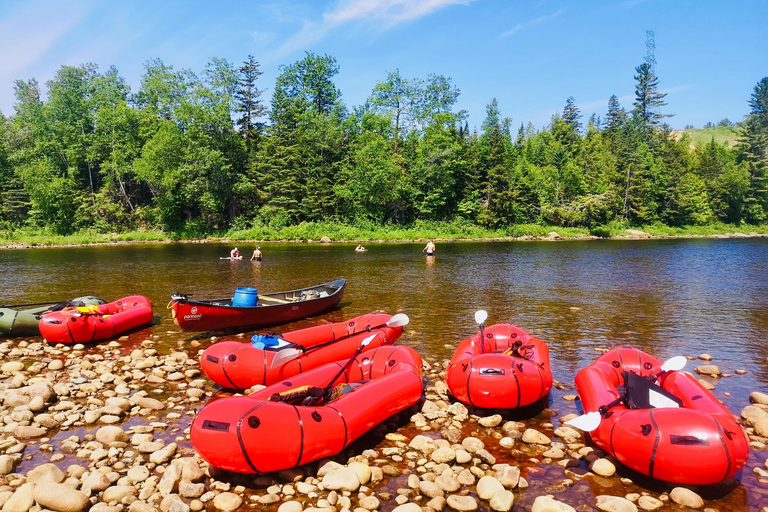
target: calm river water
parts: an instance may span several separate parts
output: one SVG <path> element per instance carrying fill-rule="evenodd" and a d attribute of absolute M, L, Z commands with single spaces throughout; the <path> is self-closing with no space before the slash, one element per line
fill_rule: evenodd
<path fill-rule="evenodd" d="M 476 332 L 472 314 L 481 307 L 489 312 L 488 324 L 507 321 L 516 324 L 550 344 L 555 379 L 571 387 L 576 372 L 597 357 L 596 347 L 637 346 L 662 359 L 677 355 L 696 356 L 707 352 L 729 377 L 720 379 L 714 392 L 737 415 L 747 404 L 750 391 L 768 392 L 768 238 L 750 239 L 527 242 L 472 242 L 438 243 L 436 257 L 427 259 L 421 252 L 424 244 L 406 243 L 368 244 L 368 253 L 355 254 L 353 244 L 294 244 L 262 243 L 264 262 L 218 260 L 229 253 L 230 246 L 219 244 L 151 244 L 0 251 L 0 304 L 13 304 L 92 294 L 111 300 L 134 293 L 148 296 L 155 305 L 155 325 L 141 333 L 160 335 L 159 344 L 173 346 L 196 337 L 205 341 L 211 334 L 179 333 L 166 307 L 172 292 L 184 292 L 200 299 L 230 296 L 236 286 L 254 286 L 264 292 L 298 288 L 343 277 L 349 281 L 340 309 L 274 329 L 290 330 L 317 324 L 319 319 L 336 321 L 371 311 L 405 312 L 412 320 L 400 342 L 414 347 L 429 360 L 449 358 L 457 342 Z M 751 468 L 764 462 L 767 452 L 754 452 L 738 486 L 720 503 L 728 510 L 759 510 L 766 495 Z M 561 399 L 576 390 L 554 390 L 551 405 L 560 415 L 576 411 L 576 404 Z M 240 252 L 248 257 L 255 246 L 240 243 Z M 734 370 L 746 370 L 746 375 L 736 375 Z M 691 361 L 689 372 L 699 363 Z"/>

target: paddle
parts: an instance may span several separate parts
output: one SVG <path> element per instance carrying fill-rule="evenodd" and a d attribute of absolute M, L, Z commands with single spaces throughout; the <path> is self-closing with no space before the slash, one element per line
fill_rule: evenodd
<path fill-rule="evenodd" d="M 378 334 L 373 334 L 362 341 L 360 346 L 356 350 L 355 352 L 350 358 L 342 367 L 338 373 L 330 380 L 328 385 L 323 388 L 323 397 L 334 386 L 333 382 L 343 374 L 346 369 L 363 350 L 370 343 L 376 338 Z"/>
<path fill-rule="evenodd" d="M 362 332 L 355 332 L 313 346 L 302 350 L 294 348 L 287 348 L 279 351 L 270 364 L 270 369 L 274 368 L 280 365 L 300 357 L 307 352 L 314 350 L 357 335 Z M 386 323 L 371 327 L 366 328 L 367 331 L 384 327 L 401 327 L 409 324 L 409 319 L 407 315 L 401 313 L 393 316 Z"/>
<path fill-rule="evenodd" d="M 602 406 L 596 411 L 590 412 L 572 419 L 565 422 L 565 424 L 586 432 L 590 432 L 598 428 L 601 422 L 603 415 L 611 408 L 626 400 L 626 396 L 622 395 L 612 402 L 606 405 Z M 687 363 L 687 359 L 683 356 L 676 356 L 666 361 L 661 365 L 659 373 L 650 377 L 654 382 L 660 374 L 669 371 L 675 371 L 682 370 Z"/>
<path fill-rule="evenodd" d="M 483 309 L 476 311 L 474 316 L 475 322 L 479 325 L 480 329 L 480 335 L 481 353 L 484 353 L 484 323 L 488 316 L 487 312 Z"/>

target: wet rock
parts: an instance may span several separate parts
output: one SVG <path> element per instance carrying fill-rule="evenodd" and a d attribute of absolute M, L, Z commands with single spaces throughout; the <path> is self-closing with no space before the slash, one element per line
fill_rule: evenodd
<path fill-rule="evenodd" d="M 498 426 L 502 420 L 502 415 L 496 414 L 491 416 L 480 418 L 478 421 L 479 424 L 484 427 L 490 428 Z"/>
<path fill-rule="evenodd" d="M 93 491 L 99 492 L 104 490 L 108 488 L 111 484 L 110 480 L 106 476 L 100 472 L 94 470 L 84 481 L 82 487 L 82 491 L 89 493 Z"/>
<path fill-rule="evenodd" d="M 164 497 L 160 504 L 160 510 L 163 512 L 189 512 L 190 508 L 179 496 L 174 494 L 175 495 L 169 495 Z M 132 512 L 134 507 L 131 507 Z"/>
<path fill-rule="evenodd" d="M 757 420 L 754 424 L 755 433 L 759 435 L 764 437 L 768 437 L 768 415 Z"/>
<path fill-rule="evenodd" d="M 412 449 L 416 450 L 426 455 L 430 454 L 437 449 L 437 446 L 433 439 L 422 435 L 417 435 L 411 441 L 408 446 Z"/>
<path fill-rule="evenodd" d="M 582 441 L 582 434 L 577 430 L 569 426 L 565 425 L 558 428 L 554 431 L 555 436 L 561 438 L 566 444 L 570 444 L 577 443 Z"/>
<path fill-rule="evenodd" d="M 431 460 L 437 463 L 447 463 L 455 460 L 456 456 L 455 451 L 447 446 L 443 448 L 439 448 L 431 453 Z"/>
<path fill-rule="evenodd" d="M 600 495 L 596 497 L 597 502 L 596 504 L 599 509 L 605 512 L 637 512 L 637 506 L 633 503 L 626 499 L 621 497 L 605 495 Z"/>
<path fill-rule="evenodd" d="M 432 499 L 426 503 L 426 507 L 431 509 L 435 511 L 442 511 L 446 504 L 446 499 L 442 497 L 437 497 Z"/>
<path fill-rule="evenodd" d="M 721 369 L 716 365 L 702 365 L 695 368 L 695 372 L 702 375 L 715 376 L 720 376 L 722 373 Z"/>
<path fill-rule="evenodd" d="M 425 481 L 420 481 L 418 485 L 419 491 L 426 496 L 432 498 L 439 497 L 443 497 L 444 493 L 439 485 L 433 482 Z"/>
<path fill-rule="evenodd" d="M 751 403 L 756 403 L 764 405 L 768 405 L 768 394 L 756 391 L 749 394 L 749 399 Z"/>
<path fill-rule="evenodd" d="M 8 455 L 0 455 L 0 476 L 3 476 L 13 472 L 15 466 L 15 462 L 14 458 Z"/>
<path fill-rule="evenodd" d="M 741 412 L 741 416 L 745 423 L 750 426 L 754 426 L 758 419 L 765 417 L 768 417 L 768 412 L 758 407 L 750 405 L 745 407 Z"/>
<path fill-rule="evenodd" d="M 103 492 L 102 500 L 106 502 L 118 502 L 122 500 L 127 496 L 135 495 L 137 493 L 137 489 L 133 486 L 122 485 L 124 486 L 117 485 L 108 488 Z"/>
<path fill-rule="evenodd" d="M 3 373 L 13 373 L 21 371 L 24 369 L 24 363 L 17 361 L 12 361 L 5 363 L 0 367 L 0 371 Z"/>
<path fill-rule="evenodd" d="M 84 510 L 89 503 L 88 496 L 84 493 L 78 491 L 67 485 L 58 483 L 46 482 L 36 484 L 33 491 L 33 498 L 39 505 L 57 512 L 80 512 Z"/>
<path fill-rule="evenodd" d="M 701 497 L 697 494 L 689 489 L 682 487 L 676 487 L 670 492 L 669 497 L 673 502 L 688 508 L 699 509 L 703 507 L 704 503 Z"/>
<path fill-rule="evenodd" d="M 129 438 L 127 433 L 123 431 L 123 429 L 117 426 L 103 426 L 96 431 L 96 440 L 105 445 L 108 445 L 114 442 L 128 442 Z"/>
<path fill-rule="evenodd" d="M 547 436 L 540 432 L 534 429 L 529 428 L 524 431 L 522 438 L 523 442 L 528 444 L 547 445 L 551 444 L 551 439 Z"/>
<path fill-rule="evenodd" d="M 150 455 L 150 462 L 157 464 L 162 464 L 166 462 L 176 453 L 177 447 L 176 443 L 171 443 L 160 450 L 156 451 Z"/>
<path fill-rule="evenodd" d="M 641 496 L 637 502 L 638 506 L 643 510 L 649 512 L 655 512 L 661 508 L 665 504 L 660 500 L 650 496 Z"/>
<path fill-rule="evenodd" d="M 503 491 L 496 492 L 491 498 L 489 503 L 492 510 L 499 512 L 508 512 L 512 508 L 514 501 L 514 496 L 512 492 L 507 490 L 501 490 Z"/>
<path fill-rule="evenodd" d="M 159 400 L 148 397 L 142 397 L 138 399 L 137 404 L 139 407 L 154 410 L 161 410 L 165 409 L 165 404 Z"/>
<path fill-rule="evenodd" d="M 33 494 L 35 484 L 31 483 L 26 483 L 21 485 L 5 503 L 2 508 L 3 512 L 27 512 L 34 504 L 35 500 Z"/>
<path fill-rule="evenodd" d="M 452 475 L 440 475 L 435 479 L 435 483 L 445 492 L 454 492 L 458 490 L 461 486 L 461 484 L 457 478 L 457 477 L 451 474 Z"/>
<path fill-rule="evenodd" d="M 43 483 L 45 482 L 60 483 L 64 481 L 66 477 L 63 471 L 54 464 L 50 463 L 46 463 L 34 468 L 27 473 L 27 482 L 32 483 Z"/>
<path fill-rule="evenodd" d="M 17 426 L 13 431 L 13 435 L 18 439 L 31 439 L 41 437 L 47 433 L 47 429 L 39 427 L 31 426 Z"/>
<path fill-rule="evenodd" d="M 595 473 L 601 476 L 605 477 L 609 477 L 613 476 L 616 472 L 616 467 L 612 462 L 607 459 L 600 458 L 591 463 L 590 469 Z"/>
<path fill-rule="evenodd" d="M 193 457 L 185 457 L 174 460 L 173 464 L 179 466 L 182 472 L 181 479 L 189 481 L 197 481 L 203 479 L 205 476 L 205 472 L 200 467 L 198 460 Z"/>
<path fill-rule="evenodd" d="M 129 469 L 126 476 L 131 483 L 139 483 L 145 481 L 150 475 L 149 469 L 143 466 L 134 466 Z"/>
<path fill-rule="evenodd" d="M 446 500 L 447 505 L 453 509 L 459 512 L 470 512 L 478 509 L 478 504 L 474 497 L 471 496 L 451 495 Z"/>
<path fill-rule="evenodd" d="M 545 496 L 538 496 L 531 507 L 531 512 L 576 512 L 576 510 L 571 506 L 556 500 L 550 495 Z"/>
<path fill-rule="evenodd" d="M 241 506 L 243 502 L 242 498 L 238 495 L 230 492 L 224 492 L 214 497 L 213 504 L 216 509 L 226 512 L 233 511 L 237 509 Z"/>
<path fill-rule="evenodd" d="M 496 470 L 496 478 L 505 488 L 510 489 L 515 488 L 518 484 L 520 477 L 520 468 L 517 466 L 511 466 L 507 464 L 498 465 L 493 468 Z"/>
<path fill-rule="evenodd" d="M 486 500 L 490 500 L 491 498 L 496 492 L 504 490 L 504 486 L 495 477 L 489 476 L 483 476 L 478 482 L 476 487 L 478 496 L 482 499 Z"/>
<path fill-rule="evenodd" d="M 179 485 L 179 494 L 184 498 L 197 498 L 201 496 L 205 493 L 206 488 L 204 483 L 194 483 L 187 481 L 182 480 L 182 481 Z"/>
<path fill-rule="evenodd" d="M 442 429 L 440 433 L 443 439 L 447 440 L 452 444 L 457 444 L 461 443 L 463 436 L 461 430 L 453 426 L 451 426 Z"/>
<path fill-rule="evenodd" d="M 278 507 L 277 512 L 302 512 L 303 507 L 301 503 L 297 501 L 291 500 L 293 501 L 288 501 L 283 503 Z"/>
<path fill-rule="evenodd" d="M 359 500 L 359 505 L 363 508 L 367 510 L 372 511 L 378 509 L 380 505 L 380 500 L 375 496 L 365 496 L 363 499 Z"/>
<path fill-rule="evenodd" d="M 317 472 L 317 477 L 322 478 L 331 471 L 344 467 L 340 464 L 334 461 L 329 461 L 319 468 Z"/>
<path fill-rule="evenodd" d="M 257 503 L 264 505 L 270 505 L 280 501 L 280 496 L 274 493 L 270 493 L 265 495 L 261 496 L 257 499 Z"/>
<path fill-rule="evenodd" d="M 452 415 L 457 421 L 462 422 L 467 420 L 469 415 L 468 409 L 461 402 L 456 402 L 449 407 L 447 412 Z"/>
<path fill-rule="evenodd" d="M 712 361 L 713 357 L 710 355 L 706 353 L 703 353 L 698 356 L 699 359 L 703 361 Z"/>
<path fill-rule="evenodd" d="M 475 437 L 466 437 L 461 443 L 465 450 L 470 453 L 475 453 L 480 450 L 485 448 L 483 441 Z"/>
<path fill-rule="evenodd" d="M 328 490 L 355 491 L 361 486 L 357 474 L 354 470 L 347 467 L 341 467 L 330 472 L 323 477 L 322 482 L 324 488 Z"/>

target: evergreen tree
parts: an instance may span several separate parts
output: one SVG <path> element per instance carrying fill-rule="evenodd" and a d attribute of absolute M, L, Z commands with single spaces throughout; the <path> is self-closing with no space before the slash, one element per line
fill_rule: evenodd
<path fill-rule="evenodd" d="M 257 138 L 262 132 L 265 126 L 264 122 L 259 120 L 266 114 L 267 110 L 260 98 L 264 90 L 256 88 L 256 80 L 263 74 L 259 69 L 259 64 L 253 55 L 249 55 L 247 59 L 239 69 L 236 94 L 237 104 L 236 111 L 243 115 L 237 120 L 237 125 L 246 141 L 246 148 L 250 152 L 254 149 Z"/>
<path fill-rule="evenodd" d="M 749 186 L 744 202 L 744 217 L 748 222 L 759 223 L 768 220 L 768 77 L 764 77 L 755 87 L 749 103 L 751 110 L 749 115 L 745 121 L 741 123 L 739 138 L 740 160 L 746 163 L 749 174 Z"/>
<path fill-rule="evenodd" d="M 620 105 L 618 98 L 614 95 L 612 95 L 609 100 L 608 105 L 608 110 L 606 118 L 606 129 L 610 131 L 614 131 L 626 121 L 626 112 Z"/>
<path fill-rule="evenodd" d="M 581 124 L 579 120 L 582 116 L 577 106 L 576 106 L 574 97 L 567 97 L 567 102 L 564 108 L 562 118 L 563 122 L 569 126 L 573 128 L 576 133 L 579 133 L 581 129 Z"/>
<path fill-rule="evenodd" d="M 641 119 L 646 126 L 653 126 L 658 125 L 663 118 L 672 116 L 672 114 L 661 114 L 659 109 L 667 104 L 664 100 L 667 94 L 658 92 L 658 86 L 659 80 L 653 72 L 650 64 L 646 62 L 635 68 L 637 75 L 634 77 L 637 82 L 635 86 L 635 98 L 633 114 Z"/>

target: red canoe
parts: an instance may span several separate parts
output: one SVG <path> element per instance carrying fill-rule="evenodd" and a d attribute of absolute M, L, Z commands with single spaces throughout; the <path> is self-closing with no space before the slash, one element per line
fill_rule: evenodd
<path fill-rule="evenodd" d="M 210 402 L 196 416 L 191 427 L 191 442 L 202 458 L 220 469 L 244 473 L 253 473 L 278 471 L 337 454 L 374 426 L 417 402 L 422 394 L 421 359 L 414 350 L 403 346 L 387 346 L 359 354 L 338 379 L 332 380 L 349 360 L 332 363 L 275 384 L 249 396 L 230 397 Z M 332 384 L 336 386 L 331 397 L 329 392 L 316 400 L 308 397 L 322 395 L 312 390 L 322 390 Z M 347 386 L 342 383 L 360 383 Z"/>
<path fill-rule="evenodd" d="M 218 342 L 206 349 L 201 357 L 201 366 L 206 375 L 221 386 L 236 389 L 245 389 L 257 384 L 268 385 L 300 373 L 352 355 L 364 339 L 372 335 L 377 336 L 365 349 L 370 350 L 383 345 L 391 345 L 402 333 L 403 327 L 386 327 L 387 322 L 394 317 L 381 313 L 371 313 L 342 322 L 326 324 L 285 333 L 276 340 L 277 345 L 260 348 L 254 344 L 231 341 Z M 308 349 L 303 355 L 272 367 L 273 359 L 285 351 L 296 351 Z"/>
<path fill-rule="evenodd" d="M 662 389 L 655 388 L 657 407 L 629 409 L 624 401 L 601 412 L 602 418 L 598 428 L 590 433 L 595 444 L 629 467 L 650 477 L 674 483 L 701 485 L 718 483 L 740 471 L 747 461 L 749 450 L 748 437 L 727 408 L 692 376 L 684 371 L 669 371 L 660 374 L 657 383 Z M 576 377 L 576 386 L 585 412 L 597 411 L 620 397 L 619 386 L 625 386 L 625 377 L 632 382 L 637 378 L 621 372 L 630 372 L 643 377 L 659 374 L 661 361 L 637 349 L 617 348 L 606 353 L 589 366 L 579 371 Z M 671 395 L 669 399 L 662 398 L 667 394 Z"/>
<path fill-rule="evenodd" d="M 47 314 L 40 321 L 40 333 L 48 341 L 52 343 L 85 343 L 109 339 L 126 331 L 152 323 L 152 303 L 146 296 L 134 295 L 106 304 L 65 309 Z"/>
<path fill-rule="evenodd" d="M 184 331 L 199 331 L 233 329 L 243 329 L 247 327 L 261 327 L 290 322 L 316 314 L 334 307 L 341 301 L 346 285 L 345 278 L 328 283 L 301 289 L 259 295 L 252 305 L 239 305 L 230 298 L 207 300 L 189 300 L 186 294 L 173 295 L 169 304 L 174 322 Z"/>
<path fill-rule="evenodd" d="M 550 367 L 548 347 L 543 341 L 530 335 L 518 327 L 510 324 L 497 324 L 484 329 L 482 342 L 479 333 L 461 342 L 452 358 L 446 371 L 445 381 L 453 395 L 462 402 L 484 408 L 514 408 L 532 404 L 550 393 L 553 383 L 553 379 Z"/>

